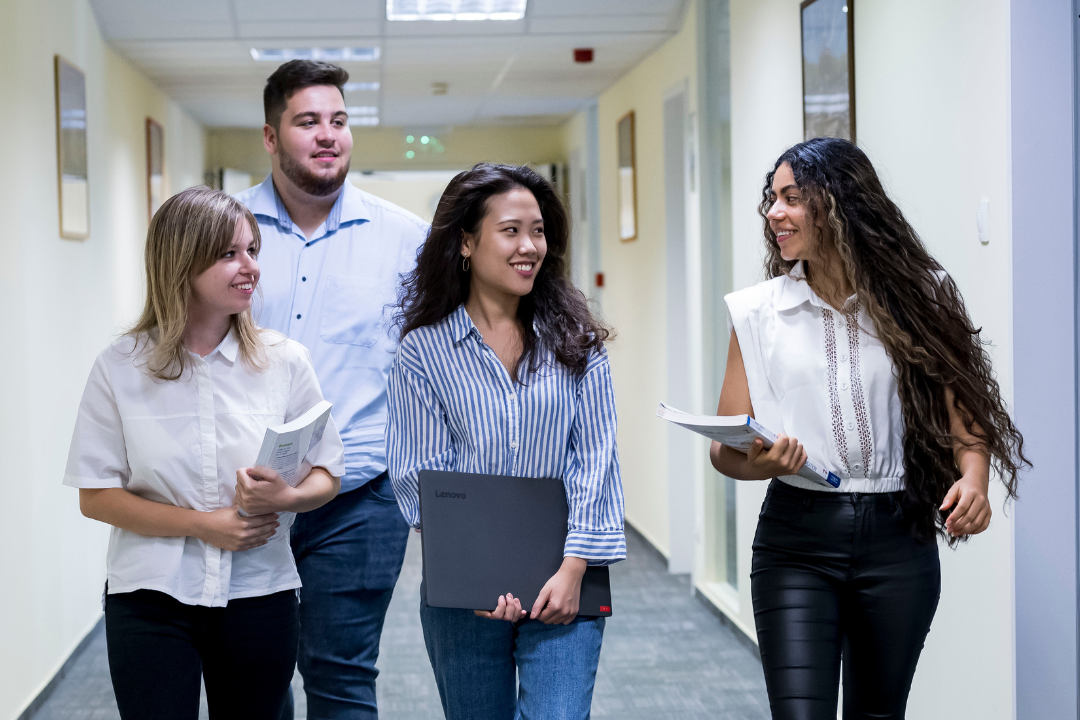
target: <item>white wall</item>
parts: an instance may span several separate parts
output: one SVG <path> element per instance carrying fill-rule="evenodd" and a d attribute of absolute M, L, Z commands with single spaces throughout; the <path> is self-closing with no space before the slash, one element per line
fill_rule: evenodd
<path fill-rule="evenodd" d="M 349 173 L 349 179 L 356 187 L 397 205 L 417 215 L 427 222 L 431 222 L 438 202 L 448 184 L 459 172 L 454 170 L 422 170 L 418 171 L 379 172 L 367 174 L 355 172 Z"/>
<path fill-rule="evenodd" d="M 1012 394 L 1008 88 L 1009 0 L 861 0 L 855 3 L 856 116 L 859 145 L 869 154 L 888 189 L 931 250 L 956 279 L 976 324 L 994 344 L 993 357 L 1006 399 Z M 908 716 L 916 720 L 950 717 L 984 720 L 1013 717 L 1012 520 L 1003 512 L 999 485 L 991 495 L 996 514 L 989 530 L 957 550 L 941 549 L 943 582 L 941 602 L 913 686 Z M 784 148 L 802 140 L 799 0 L 732 0 L 732 128 L 734 233 L 733 274 L 736 289 L 761 280 L 761 221 L 756 212 L 764 177 Z M 739 486 L 740 619 L 752 627 L 749 584 L 751 545 L 765 485 L 746 483 Z M 991 242 L 985 248 L 978 243 L 974 213 L 981 197 L 990 198 Z"/>
<path fill-rule="evenodd" d="M 0 433 L 5 451 L 4 516 L 0 532 L 0 718 L 15 718 L 50 678 L 100 616 L 107 528 L 80 516 L 76 491 L 60 485 L 78 401 L 93 358 L 124 325 L 132 321 L 142 304 L 141 256 L 147 223 L 145 117 L 152 116 L 165 127 L 167 190 L 172 192 L 202 181 L 205 138 L 201 126 L 105 46 L 86 0 L 5 0 L 0 6 L 0 157 L 4 157 L 4 172 L 0 173 L 0 343 Z M 87 73 L 91 231 L 87 241 L 61 240 L 58 233 L 56 137 L 52 54 L 59 53 Z"/>

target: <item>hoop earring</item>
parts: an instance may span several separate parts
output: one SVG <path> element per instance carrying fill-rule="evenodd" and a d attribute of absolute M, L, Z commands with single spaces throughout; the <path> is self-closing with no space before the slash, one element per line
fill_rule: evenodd
<path fill-rule="evenodd" d="M 471 264 L 468 256 L 463 256 L 462 269 L 464 272 L 468 272 L 470 270 Z"/>

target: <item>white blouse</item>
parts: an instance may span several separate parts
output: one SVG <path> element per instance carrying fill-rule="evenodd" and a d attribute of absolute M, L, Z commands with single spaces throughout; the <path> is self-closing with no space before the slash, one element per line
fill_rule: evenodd
<path fill-rule="evenodd" d="M 830 307 L 809 288 L 801 262 L 788 274 L 725 296 L 732 327 L 736 333 L 744 363 L 755 417 L 773 432 L 786 434 L 802 443 L 808 455 L 843 479 L 836 492 L 880 493 L 901 490 L 904 486 L 903 449 L 903 421 L 894 367 L 882 343 L 874 334 L 872 322 L 854 295 L 847 300 L 842 312 Z M 798 476 L 783 476 L 778 479 L 801 488 L 828 491 L 832 489 Z"/>
<path fill-rule="evenodd" d="M 204 512 L 234 505 L 236 470 L 255 463 L 266 427 L 290 421 L 323 399 L 308 352 L 301 344 L 264 329 L 268 366 L 261 372 L 252 372 L 239 357 L 239 344 L 232 333 L 205 359 L 191 353 L 191 367 L 176 381 L 157 380 L 142 368 L 145 344 L 133 355 L 134 339 L 126 335 L 101 353 L 93 366 L 80 404 L 63 484 L 80 488 L 121 488 L 152 501 Z M 224 551 L 193 537 L 149 537 L 112 527 L 107 559 L 108 593 L 121 593 L 146 589 L 161 591 L 188 605 L 225 606 L 229 600 L 265 595 L 302 586 L 287 537 L 295 514 L 282 512 L 275 536 L 265 546 L 241 552 Z M 344 473 L 343 446 L 332 417 L 317 445 L 310 450 L 305 460 L 339 478 Z"/>

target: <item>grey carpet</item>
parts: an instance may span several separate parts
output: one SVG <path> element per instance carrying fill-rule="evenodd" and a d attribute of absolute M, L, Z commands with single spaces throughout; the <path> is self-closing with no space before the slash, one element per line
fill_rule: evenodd
<path fill-rule="evenodd" d="M 594 697 L 593 717 L 626 720 L 767 720 L 769 713 L 760 663 L 746 646 L 692 595 L 688 577 L 668 575 L 662 561 L 635 532 L 628 533 L 628 560 L 612 567 L 614 618 L 608 619 Z M 420 572 L 419 537 L 413 534 L 384 629 L 378 686 L 380 714 L 385 720 L 425 720 L 442 718 L 438 696 L 424 647 L 418 613 Z M 99 632 L 70 666 L 32 720 L 115 720 L 119 719 L 109 677 L 104 634 Z M 307 717 L 300 675 L 295 679 L 297 720 Z M 206 719 L 205 704 L 200 718 Z"/>

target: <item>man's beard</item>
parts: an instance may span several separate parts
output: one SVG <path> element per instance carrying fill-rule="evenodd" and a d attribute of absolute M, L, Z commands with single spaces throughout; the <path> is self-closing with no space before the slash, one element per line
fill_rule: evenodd
<path fill-rule="evenodd" d="M 310 195 L 321 197 L 335 193 L 343 184 L 349 171 L 350 162 L 346 163 L 337 174 L 331 177 L 321 177 L 316 175 L 298 161 L 287 151 L 283 148 L 279 155 L 280 167 L 285 177 L 300 189 Z"/>

